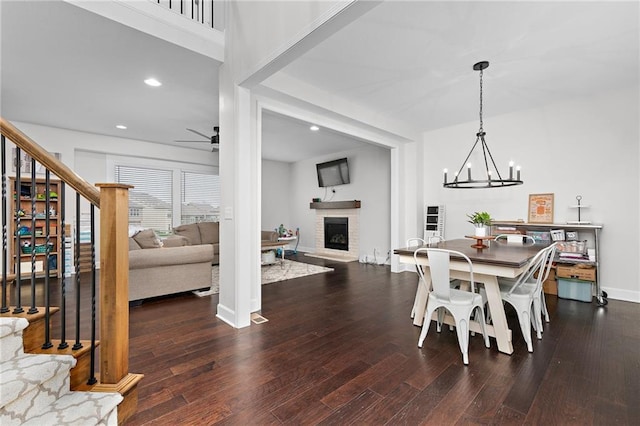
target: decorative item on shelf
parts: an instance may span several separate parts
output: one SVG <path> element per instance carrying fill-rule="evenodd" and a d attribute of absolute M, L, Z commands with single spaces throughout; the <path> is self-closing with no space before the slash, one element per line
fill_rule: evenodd
<path fill-rule="evenodd" d="M 592 223 L 589 221 L 585 221 L 581 220 L 581 209 L 585 208 L 589 208 L 589 206 L 582 205 L 581 202 L 582 198 L 581 194 L 576 196 L 577 204 L 575 205 L 570 206 L 570 208 L 576 208 L 577 210 L 578 216 L 578 220 L 576 221 L 570 221 L 566 222 L 569 224 L 588 224 Z"/>
<path fill-rule="evenodd" d="M 492 218 L 488 212 L 475 212 L 472 214 L 466 216 L 469 218 L 468 222 L 474 225 L 475 229 L 475 236 L 482 237 L 487 236 L 487 230 L 491 224 Z"/>
<path fill-rule="evenodd" d="M 470 189 L 485 188 L 498 188 L 524 184 L 520 177 L 520 166 L 516 166 L 516 176 L 514 180 L 514 164 L 512 160 L 509 164 L 509 175 L 508 179 L 502 177 L 496 165 L 485 139 L 485 133 L 483 127 L 483 72 L 489 65 L 489 61 L 482 61 L 474 64 L 473 69 L 480 72 L 480 105 L 479 112 L 480 124 L 478 132 L 476 135 L 476 140 L 464 161 L 458 171 L 455 173 L 453 181 L 449 182 L 447 176 L 448 170 L 444 168 L 444 180 L 443 187 L 448 188 L 466 188 Z M 482 156 L 485 165 L 484 176 L 480 179 L 472 179 L 470 159 L 479 141 L 481 142 Z M 467 171 L 467 176 L 465 181 L 461 174 L 466 165 Z M 489 168 L 492 164 L 493 169 Z M 491 173 L 495 170 L 495 174 Z"/>
<path fill-rule="evenodd" d="M 15 215 L 17 217 L 24 217 L 26 214 L 24 210 L 22 209 L 18 209 Z"/>
<path fill-rule="evenodd" d="M 23 236 L 27 236 L 31 235 L 31 229 L 27 226 L 21 226 L 18 230 L 18 235 Z M 37 230 L 36 233 L 37 235 Z"/>
<path fill-rule="evenodd" d="M 554 203 L 554 193 L 547 193 L 545 194 L 529 194 L 528 219 L 528 223 L 553 223 Z"/>
<path fill-rule="evenodd" d="M 562 229 L 558 229 L 560 230 L 549 230 L 551 238 L 554 242 L 557 241 L 564 241 L 565 239 L 565 231 Z"/>

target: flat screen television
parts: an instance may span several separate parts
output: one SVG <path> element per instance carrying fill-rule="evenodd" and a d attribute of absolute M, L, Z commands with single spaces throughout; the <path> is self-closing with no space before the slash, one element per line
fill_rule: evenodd
<path fill-rule="evenodd" d="M 327 162 L 316 164 L 317 171 L 318 183 L 320 187 L 330 187 L 350 183 L 348 163 L 347 158 L 343 158 Z"/>

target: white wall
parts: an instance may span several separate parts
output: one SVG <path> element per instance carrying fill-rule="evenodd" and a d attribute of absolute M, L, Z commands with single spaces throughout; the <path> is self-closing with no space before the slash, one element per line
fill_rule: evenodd
<path fill-rule="evenodd" d="M 292 180 L 291 177 L 291 164 L 283 162 L 267 160 L 262 160 L 262 192 L 261 196 L 262 210 L 261 230 L 273 230 L 283 224 L 286 228 L 290 228 L 295 231 L 296 224 L 292 223 L 289 202 L 289 195 L 291 191 Z"/>
<path fill-rule="evenodd" d="M 421 160 L 424 167 L 424 201 L 430 203 L 446 204 L 446 239 L 459 238 L 471 232 L 471 225 L 466 222 L 466 214 L 475 211 L 488 211 L 496 219 L 504 220 L 527 219 L 528 195 L 534 193 L 555 193 L 554 222 L 559 223 L 577 219 L 576 210 L 568 207 L 576 203 L 575 195 L 583 195 L 582 204 L 592 206 L 582 212 L 582 219 L 605 225 L 601 235 L 601 285 L 611 298 L 640 302 L 638 259 L 640 255 L 638 208 L 639 204 L 639 130 L 638 88 L 590 97 L 485 119 L 486 140 L 499 167 L 506 172 L 508 161 L 512 159 L 522 166 L 523 185 L 505 189 L 459 190 L 442 188 L 443 168 L 449 167 L 449 180 L 472 146 L 478 127 L 477 121 L 424 134 L 424 155 Z"/>
<path fill-rule="evenodd" d="M 318 187 L 316 168 L 316 163 L 347 157 L 349 162 L 351 184 L 335 186 L 336 194 L 331 198 L 332 193 L 329 189 L 326 194 L 326 201 L 361 200 L 362 204 L 360 211 L 360 256 L 369 255 L 371 260 L 376 248 L 379 262 L 383 261 L 391 248 L 390 235 L 390 153 L 388 149 L 372 145 L 364 148 L 303 160 L 290 165 L 271 161 L 263 161 L 263 189 L 262 222 L 264 227 L 273 219 L 268 212 L 275 209 L 288 210 L 289 223 L 283 222 L 290 229 L 300 228 L 299 251 L 315 252 L 315 211 L 308 206 L 314 197 L 325 199 L 325 189 Z M 282 186 L 275 198 L 265 197 L 265 188 L 273 182 L 279 182 Z M 288 184 L 283 177 L 289 173 Z"/>

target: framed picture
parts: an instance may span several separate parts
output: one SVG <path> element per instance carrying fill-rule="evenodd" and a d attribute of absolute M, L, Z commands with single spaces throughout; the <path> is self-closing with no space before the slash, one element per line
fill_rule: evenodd
<path fill-rule="evenodd" d="M 547 193 L 545 194 L 529 194 L 528 219 L 528 223 L 553 223 L 553 215 L 554 193 Z"/>
<path fill-rule="evenodd" d="M 19 163 L 17 158 L 17 152 L 16 148 L 12 148 L 12 171 L 17 171 L 18 167 L 18 162 L 20 165 L 20 173 L 31 173 L 31 165 L 32 163 L 31 158 L 28 154 L 21 150 L 21 156 Z M 36 162 L 36 173 L 40 174 L 44 174 L 46 170 L 40 163 Z M 53 152 L 51 153 L 56 159 L 61 160 L 61 154 L 57 152 Z"/>

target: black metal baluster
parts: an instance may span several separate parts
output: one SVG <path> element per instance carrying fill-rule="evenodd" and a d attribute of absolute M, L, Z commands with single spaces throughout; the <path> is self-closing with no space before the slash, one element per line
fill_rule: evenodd
<path fill-rule="evenodd" d="M 211 12 L 211 28 L 214 28 L 214 0 L 210 0 Z"/>
<path fill-rule="evenodd" d="M 61 341 L 57 348 L 61 349 L 65 349 L 69 346 L 66 340 L 66 254 L 67 246 L 66 248 L 65 211 L 65 185 L 63 181 L 61 181 L 58 193 L 58 198 L 60 203 L 58 215 L 60 215 L 61 227 L 58 231 L 58 238 L 61 244 L 60 254 L 57 261 L 62 263 L 60 267 L 61 269 L 61 298 L 60 302 L 61 328 Z"/>
<path fill-rule="evenodd" d="M 91 251 L 91 285 L 92 289 L 91 306 L 91 342 L 90 377 L 88 381 L 89 385 L 95 384 L 97 380 L 95 376 L 95 354 L 96 332 L 96 277 L 95 254 L 95 207 L 91 202 L 90 207 L 90 229 Z"/>
<path fill-rule="evenodd" d="M 76 321 L 75 326 L 76 334 L 75 343 L 72 348 L 73 350 L 77 350 L 83 347 L 82 343 L 80 341 L 80 259 L 80 253 L 79 255 L 80 247 L 80 194 L 76 192 L 76 219 L 75 242 L 74 250 L 75 270 L 76 274 L 75 278 L 76 306 Z"/>
<path fill-rule="evenodd" d="M 15 243 L 15 255 L 14 259 L 16 275 L 16 305 L 13 311 L 14 314 L 24 313 L 23 312 L 21 297 L 21 266 L 20 261 L 21 245 L 18 230 L 20 226 L 21 194 L 21 168 L 22 164 L 21 157 L 22 156 L 20 147 L 16 147 L 16 176 L 14 192 L 15 201 L 14 222 L 15 227 L 14 231 Z"/>
<path fill-rule="evenodd" d="M 191 18 L 193 21 L 194 17 L 194 0 L 191 0 Z"/>
<path fill-rule="evenodd" d="M 180 11 L 181 15 L 184 15 L 184 0 L 180 0 Z"/>
<path fill-rule="evenodd" d="M 5 137 L 3 134 L 0 138 L 1 176 L 2 200 L 2 282 L 2 300 L 0 309 L 0 313 L 5 313 L 9 312 L 9 303 L 7 299 L 8 294 L 7 267 L 8 258 L 7 253 L 7 238 L 7 205 L 6 182 L 6 142 Z"/>
<path fill-rule="evenodd" d="M 50 309 L 50 272 L 48 267 L 50 258 L 50 215 L 50 171 L 47 169 L 45 173 L 45 237 L 45 263 L 44 267 L 45 271 L 44 294 L 45 302 L 45 341 L 42 346 L 42 349 L 47 349 L 52 347 L 51 336 Z M 35 253 L 35 246 L 33 250 Z M 34 169 L 35 164 L 33 164 Z"/>
<path fill-rule="evenodd" d="M 36 183 L 36 177 L 35 168 L 36 162 L 33 158 L 31 161 L 31 185 L 30 189 L 31 207 L 31 236 L 30 240 L 31 254 L 31 278 L 30 282 L 31 286 L 31 304 L 27 314 L 34 314 L 39 312 L 36 306 L 36 240 L 35 236 L 36 222 Z"/>

